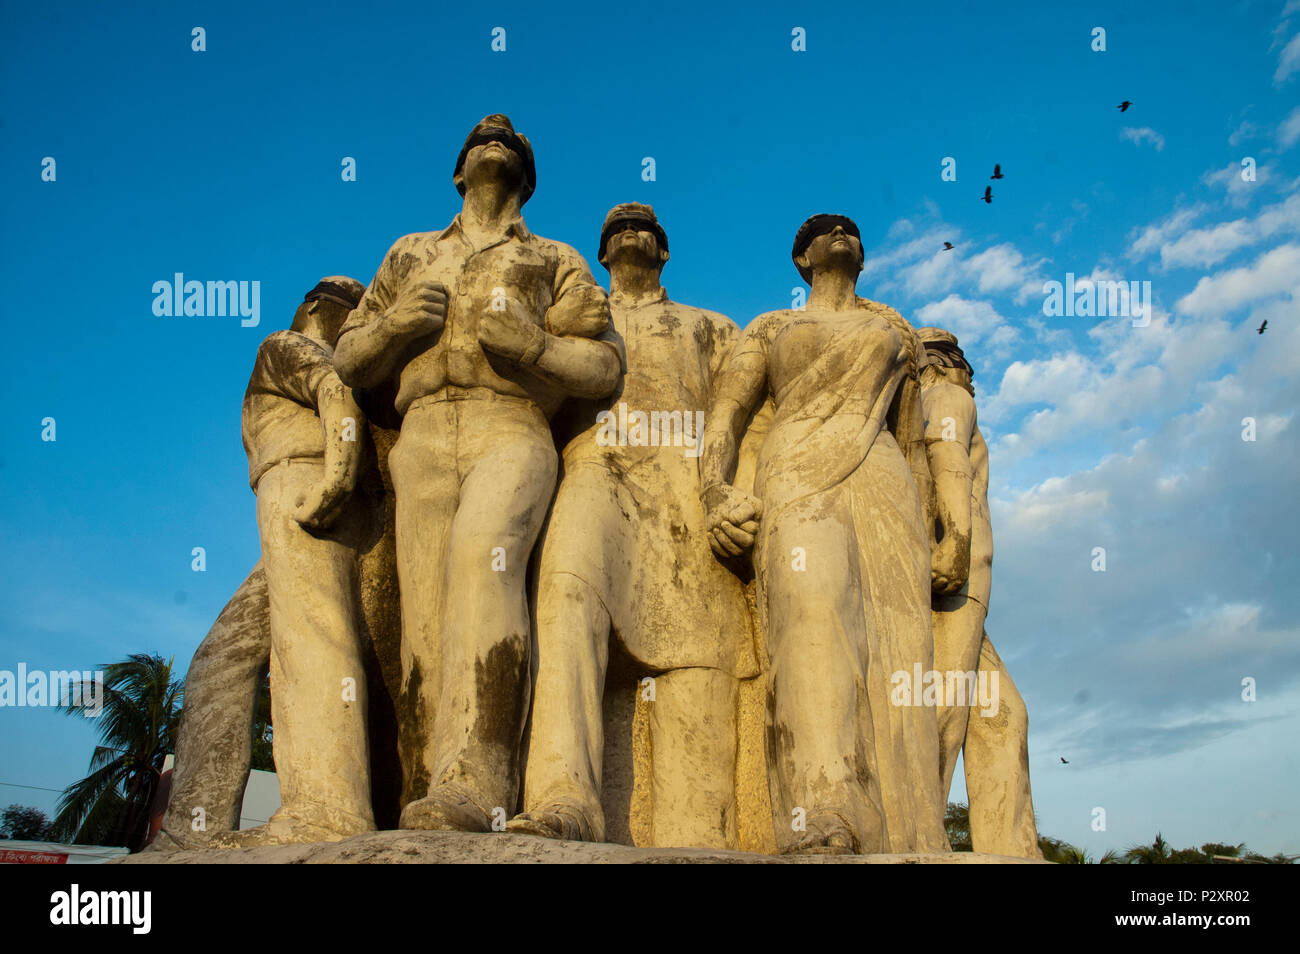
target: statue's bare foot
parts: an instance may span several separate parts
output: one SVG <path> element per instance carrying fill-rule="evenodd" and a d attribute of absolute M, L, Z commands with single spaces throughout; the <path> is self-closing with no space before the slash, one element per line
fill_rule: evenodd
<path fill-rule="evenodd" d="M 289 816 L 274 816 L 268 823 L 253 828 L 234 832 L 215 833 L 207 843 L 210 848 L 247 848 L 272 845 L 302 844 L 340 841 L 349 837 L 354 833 L 339 832 L 332 829 Z"/>
<path fill-rule="evenodd" d="M 521 813 L 507 822 L 505 831 L 554 839 L 576 841 L 598 841 L 592 824 L 581 811 L 568 804 L 549 804 L 535 810 Z"/>
<path fill-rule="evenodd" d="M 857 840 L 849 826 L 842 817 L 835 813 L 822 813 L 808 818 L 806 834 L 783 849 L 783 854 L 823 854 L 844 855 L 857 853 Z"/>
<path fill-rule="evenodd" d="M 479 832 L 491 832 L 491 819 L 458 787 L 451 783 L 432 788 L 427 796 L 406 805 L 402 810 L 399 823 L 400 828 L 414 830 Z"/>

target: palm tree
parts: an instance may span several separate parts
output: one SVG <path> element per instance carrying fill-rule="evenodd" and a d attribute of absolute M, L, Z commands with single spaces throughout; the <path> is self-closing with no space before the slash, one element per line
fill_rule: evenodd
<path fill-rule="evenodd" d="M 1159 832 L 1151 845 L 1137 845 L 1131 846 L 1123 853 L 1122 860 L 1130 864 L 1166 864 L 1173 863 L 1171 860 L 1172 852 L 1168 843 L 1163 838 Z"/>
<path fill-rule="evenodd" d="M 1088 864 L 1093 863 L 1090 855 L 1084 850 L 1067 842 L 1041 834 L 1038 839 L 1038 846 L 1045 861 L 1061 864 Z"/>
<path fill-rule="evenodd" d="M 97 717 L 101 744 L 93 752 L 87 776 L 66 789 L 60 799 L 57 814 L 51 825 L 54 838 L 74 843 L 124 845 L 134 851 L 141 850 L 148 832 L 148 811 L 160 777 L 165 756 L 174 751 L 184 683 L 172 677 L 172 662 L 155 655 L 132 654 L 123 662 L 104 665 L 102 711 Z M 68 714 L 89 715 L 94 691 L 83 685 L 80 694 L 71 694 L 61 707 Z"/>

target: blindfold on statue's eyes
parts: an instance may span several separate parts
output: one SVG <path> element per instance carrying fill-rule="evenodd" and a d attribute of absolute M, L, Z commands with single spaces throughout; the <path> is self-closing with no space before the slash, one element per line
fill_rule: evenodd
<path fill-rule="evenodd" d="M 614 222 L 610 225 L 606 234 L 610 236 L 626 231 L 641 231 L 654 232 L 654 229 L 650 222 L 644 219 L 634 218 L 630 218 Z"/>
<path fill-rule="evenodd" d="M 833 233 L 836 227 L 842 227 L 847 235 L 861 241 L 860 235 L 856 226 L 848 220 L 826 222 L 811 231 L 808 237 L 807 245 L 810 245 L 815 238 Z"/>
<path fill-rule="evenodd" d="M 319 282 L 304 298 L 304 303 L 316 300 L 324 300 L 331 301 L 344 306 L 351 310 L 357 307 L 358 302 L 348 290 L 334 283 L 328 282 Z"/>
<path fill-rule="evenodd" d="M 963 352 L 959 347 L 943 341 L 927 342 L 925 346 L 927 350 L 940 352 L 952 360 L 956 368 L 967 372 L 973 379 L 974 375 L 973 368 L 965 358 Z"/>
<path fill-rule="evenodd" d="M 499 143 L 517 154 L 521 159 L 525 159 L 525 151 L 522 143 L 515 134 L 511 133 L 507 130 L 502 129 L 497 131 L 486 130 L 472 135 L 467 142 L 465 148 L 466 154 L 475 147 L 494 142 Z"/>

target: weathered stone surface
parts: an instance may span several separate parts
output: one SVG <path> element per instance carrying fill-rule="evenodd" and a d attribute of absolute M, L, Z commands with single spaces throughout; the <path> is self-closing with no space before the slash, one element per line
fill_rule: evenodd
<path fill-rule="evenodd" d="M 766 313 L 752 320 L 722 368 L 704 437 L 700 468 L 711 545 L 721 560 L 752 553 L 759 615 L 768 657 L 768 750 L 776 831 L 781 850 L 945 851 L 937 724 L 933 707 L 892 705 L 890 687 L 894 673 L 932 669 L 930 602 L 930 483 L 917 372 L 925 354 L 912 326 L 890 307 L 857 296 L 854 288 L 864 259 L 857 228 L 844 216 L 813 216 L 800 228 L 791 257 L 812 288 L 804 307 Z M 774 414 L 760 451 L 752 495 L 735 480 L 739 451 L 749 417 L 767 400 L 774 402 Z"/>
<path fill-rule="evenodd" d="M 954 363 L 933 371 L 957 341 L 941 329 L 926 329 L 926 343 L 899 312 L 855 294 L 864 256 L 857 227 L 845 216 L 814 215 L 800 228 L 791 257 L 812 288 L 805 304 L 758 316 L 742 331 L 726 316 L 673 302 L 660 283 L 669 238 L 650 207 L 628 202 L 612 209 L 601 230 L 599 259 L 611 271 L 608 297 L 574 248 L 530 233 L 520 211 L 537 185 L 531 145 L 501 114 L 480 121 L 464 144 L 452 179 L 465 204 L 447 229 L 400 237 L 367 287 L 337 275 L 310 292 L 291 329 L 267 339 L 245 402 L 245 433 L 265 555 L 196 654 L 166 830 L 187 851 L 205 847 L 185 830 L 194 806 L 209 806 L 210 845 L 273 851 L 252 860 L 414 860 L 761 861 L 786 851 L 820 861 L 850 850 L 912 860 L 947 852 L 942 813 L 952 765 L 964 742 L 974 844 L 987 850 L 1035 856 L 1023 703 L 983 631 L 993 544 L 986 503 L 987 450 L 975 424 L 973 392 Z M 247 718 L 257 673 L 270 655 L 283 825 L 252 833 L 226 833 L 247 766 Z M 997 675 L 1005 687 L 1002 716 L 971 722 L 967 706 L 894 698 L 897 677 L 933 668 Z M 360 833 L 395 827 L 480 834 L 488 840 Z M 685 853 L 570 845 L 574 838 Z M 339 428 L 360 418 L 365 452 Z"/>
<path fill-rule="evenodd" d="M 421 831 L 389 831 L 363 834 L 337 842 L 236 849 L 213 849 L 141 853 L 112 863 L 126 864 L 661 864 L 954 864 L 961 865 L 1047 863 L 971 852 L 891 854 L 777 856 L 738 851 L 632 847 L 612 844 L 555 840 L 505 832 L 488 834 Z"/>

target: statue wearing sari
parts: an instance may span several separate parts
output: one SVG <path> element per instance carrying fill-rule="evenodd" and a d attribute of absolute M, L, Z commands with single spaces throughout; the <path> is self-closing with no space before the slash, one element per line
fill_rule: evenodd
<path fill-rule="evenodd" d="M 730 554 L 751 544 L 769 659 L 768 742 L 772 799 L 778 832 L 787 832 L 783 849 L 794 852 L 948 851 L 938 779 L 938 732 L 933 707 L 890 705 L 892 674 L 932 669 L 933 648 L 930 619 L 930 490 L 917 371 L 923 352 L 912 326 L 892 308 L 856 296 L 853 287 L 862 258 L 856 227 L 840 216 L 817 216 L 801 228 L 793 257 L 814 287 L 805 309 L 765 313 L 751 322 L 722 372 L 705 435 L 701 462 L 704 499 L 715 552 Z M 776 414 L 759 456 L 752 498 L 730 485 L 740 427 L 751 409 L 770 394 Z"/>

